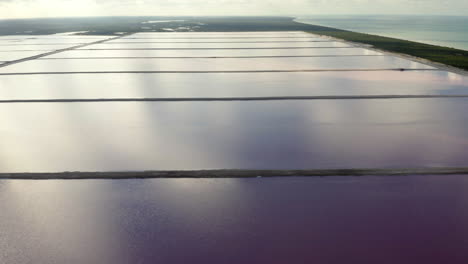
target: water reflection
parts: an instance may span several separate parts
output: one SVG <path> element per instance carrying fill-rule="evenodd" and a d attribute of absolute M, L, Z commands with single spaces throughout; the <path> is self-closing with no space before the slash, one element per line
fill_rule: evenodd
<path fill-rule="evenodd" d="M 450 81 L 452 83 L 457 84 L 461 84 L 459 85 L 465 84 L 466 86 L 466 79 L 468 79 L 464 76 L 463 75 L 450 72 L 447 72 L 447 77 Z"/>
<path fill-rule="evenodd" d="M 59 44 L 57 45 L 18 45 L 4 46 L 0 46 L 0 52 L 7 52 L 14 51 L 12 52 L 19 51 L 44 51 L 41 53 L 44 53 L 48 51 L 62 49 L 68 48 L 74 46 L 73 44 Z"/>
<path fill-rule="evenodd" d="M 467 257 L 466 244 L 468 215 L 464 209 L 468 204 L 466 193 L 468 182 L 464 176 L 427 176 L 423 177 L 361 177 L 249 179 L 170 179 L 103 181 L 0 181 L 0 231 L 0 263 L 94 263 L 187 263 L 187 259 L 195 263 L 243 263 L 253 261 L 257 263 L 344 263 L 438 263 L 442 260 L 455 264 L 464 263 Z"/>
<path fill-rule="evenodd" d="M 243 49 L 239 50 L 235 49 L 215 50 L 217 49 L 207 50 L 73 50 L 46 57 L 49 58 L 70 58 L 83 57 L 87 58 L 98 57 L 230 57 L 267 56 L 316 56 L 365 55 L 382 55 L 381 53 L 361 48 L 342 48 L 338 49 L 334 48 L 322 48 L 318 49 L 314 48 L 308 49 Z"/>
<path fill-rule="evenodd" d="M 310 57 L 288 58 L 249 58 L 248 60 L 241 58 L 226 58 L 221 60 L 212 58 L 181 59 L 123 59 L 103 60 L 97 59 L 75 60 L 35 60 L 13 65 L 0 69 L 0 72 L 10 73 L 21 72 L 83 72 L 130 71 L 248 71 L 295 70 L 299 71 L 306 70 L 347 69 L 393 69 L 397 68 L 412 69 L 434 69 L 433 67 L 403 59 L 390 56 L 366 56 L 356 57 L 349 56 L 345 57 Z"/>
<path fill-rule="evenodd" d="M 35 51 L 30 52 L 24 51 L 0 51 L 0 61 L 10 61 L 17 60 L 23 58 L 29 57 L 41 54 L 48 51 L 39 51 L 33 52 Z"/>
<path fill-rule="evenodd" d="M 13 99 L 53 99 L 128 98 L 161 98 L 220 97 L 286 96 L 365 95 L 430 95 L 447 94 L 468 95 L 468 78 L 459 75 L 455 77 L 446 72 L 436 71 L 413 71 L 411 72 L 351 72 L 289 73 L 258 73 L 254 74 L 242 73 L 223 74 L 219 73 L 207 74 L 135 74 L 113 75 L 111 79 L 106 75 L 95 74 L 0 76 L 0 99 L 4 100 Z"/>
<path fill-rule="evenodd" d="M 112 103 L 92 104 L 81 103 L 69 104 L 20 104 L 0 105 L 0 118 L 9 124 L 0 131 L 2 135 L 0 152 L 2 172 L 154 170 L 179 169 L 303 169 L 317 168 L 465 166 L 468 155 L 468 132 L 466 112 L 468 105 L 466 99 L 397 99 L 393 100 L 333 100 L 311 101 L 253 102 Z"/>
<path fill-rule="evenodd" d="M 223 43 L 199 43 L 195 42 L 187 43 L 117 43 L 110 43 L 96 44 L 91 47 L 94 49 L 137 49 L 154 48 L 173 49 L 182 48 L 186 49 L 209 48 L 216 48 L 220 49 L 231 48 L 287 48 L 304 47 L 308 48 L 323 47 L 333 48 L 352 47 L 352 46 L 346 43 L 338 42 L 333 42 L 274 42 L 266 43 L 262 42 L 252 43 L 231 43 L 227 42 Z M 86 47 L 83 49 L 87 49 L 90 47 Z"/>
<path fill-rule="evenodd" d="M 0 237 L 0 263 L 111 263 L 113 259 L 119 259 L 125 256 L 119 245 L 120 238 L 116 236 L 111 212 L 112 208 L 108 207 L 102 199 L 104 193 L 109 194 L 112 186 L 95 183 L 85 182 L 75 185 L 69 185 L 56 181 L 29 182 L 19 181 L 1 181 L 0 185 L 2 187 L 0 207 L 2 212 L 2 220 L 0 220 L 0 229 L 3 233 Z"/>
<path fill-rule="evenodd" d="M 231 37 L 281 37 L 317 37 L 317 35 L 307 33 L 303 32 L 296 32 L 274 31 L 270 31 L 266 32 L 172 32 L 140 33 L 136 33 L 129 36 L 124 37 L 124 39 L 141 38 L 157 38 L 162 37 L 166 38 L 179 37 L 214 37 L 218 38 Z"/>
<path fill-rule="evenodd" d="M 283 37 L 262 37 L 258 38 L 254 37 L 221 37 L 217 38 L 209 37 L 181 37 L 169 38 L 171 37 L 163 38 L 132 38 L 128 37 L 110 41 L 105 43 L 140 43 L 144 42 L 167 43 L 174 43 L 189 42 L 198 43 L 221 42 L 231 43 L 234 42 L 246 42 L 250 43 L 255 42 L 285 42 L 283 43 L 292 42 L 308 42 L 329 41 L 323 38 L 315 37 L 306 37 L 302 36 L 294 37 Z"/>

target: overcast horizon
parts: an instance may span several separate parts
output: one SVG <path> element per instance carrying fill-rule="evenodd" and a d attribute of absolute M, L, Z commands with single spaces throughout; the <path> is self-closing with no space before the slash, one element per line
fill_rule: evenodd
<path fill-rule="evenodd" d="M 468 8 L 468 1 L 458 0 L 437 1 L 433 0 L 378 0 L 374 1 L 366 0 L 292 0 L 286 3 L 279 0 L 180 0 L 138 0 L 132 1 L 126 0 L 122 1 L 116 0 L 83 0 L 79 1 L 65 0 L 0 0 L 0 17 L 5 19 L 10 18 L 36 18 L 59 17 L 108 16 L 255 16 L 295 16 L 318 15 L 373 15 L 377 14 L 402 15 L 451 15 L 466 16 L 465 12 Z"/>

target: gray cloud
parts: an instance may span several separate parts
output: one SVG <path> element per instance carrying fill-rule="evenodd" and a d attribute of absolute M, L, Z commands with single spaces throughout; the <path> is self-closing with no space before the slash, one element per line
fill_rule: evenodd
<path fill-rule="evenodd" d="M 13 17 L 37 17 L 103 15 L 298 15 L 321 14 L 443 14 L 464 15 L 463 11 L 468 9 L 468 1 L 464 0 L 356 0 L 291 0 L 287 1 L 281 0 L 221 0 L 0 0 L 0 17 L 6 18 Z"/>

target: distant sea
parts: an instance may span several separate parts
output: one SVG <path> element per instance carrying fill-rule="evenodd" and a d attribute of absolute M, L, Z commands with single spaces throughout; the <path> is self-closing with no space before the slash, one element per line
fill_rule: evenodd
<path fill-rule="evenodd" d="M 326 26 L 354 31 L 359 32 L 397 38 L 460 49 L 468 50 L 468 16 L 418 16 L 402 15 L 400 16 L 392 15 L 318 15 L 316 16 L 302 17 L 297 19 L 298 22 L 308 23 L 317 25 Z"/>

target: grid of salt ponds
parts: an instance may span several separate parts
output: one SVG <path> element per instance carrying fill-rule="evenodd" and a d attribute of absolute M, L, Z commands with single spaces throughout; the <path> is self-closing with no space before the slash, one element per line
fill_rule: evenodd
<path fill-rule="evenodd" d="M 211 99 L 304 96 L 441 96 L 468 95 L 468 78 L 434 68 L 424 64 L 302 32 L 215 32 L 211 33 L 140 33 L 78 49 L 74 49 L 0 68 L 0 118 L 9 125 L 1 130 L 0 172 L 113 171 L 175 169 L 290 169 L 387 167 L 398 168 L 434 166 L 466 166 L 468 130 L 465 114 L 468 110 L 468 99 L 456 98 L 361 100 L 332 99 L 328 100 L 156 102 L 72 102 L 12 103 L 7 101 L 113 99 Z M 61 36 L 49 36 L 28 45 L 44 46 L 65 45 L 66 41 L 60 42 Z M 68 45 L 80 45 L 80 41 L 67 38 Z M 4 36 L 0 41 L 6 43 L 13 40 Z M 91 42 L 101 40 L 94 37 Z"/>
<path fill-rule="evenodd" d="M 465 167 L 468 154 L 468 99 L 442 99 L 347 100 L 216 102 L 136 102 L 0 104 L 0 119 L 9 126 L 2 127 L 2 146 L 0 150 L 1 172 L 87 171 L 169 170 L 188 169 L 284 169 L 367 168 L 371 167 L 388 168 L 401 168 L 425 166 Z"/>

